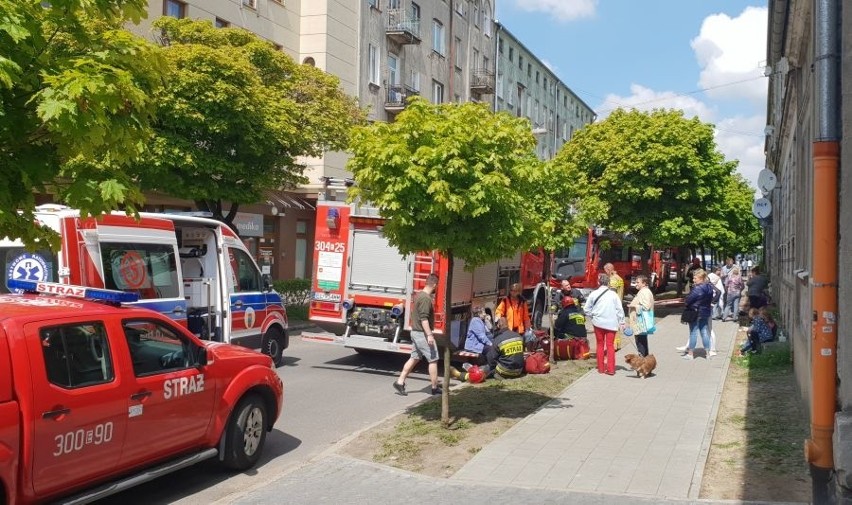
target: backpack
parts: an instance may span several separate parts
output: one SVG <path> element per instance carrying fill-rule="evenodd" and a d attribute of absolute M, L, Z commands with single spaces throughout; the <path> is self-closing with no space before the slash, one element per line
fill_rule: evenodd
<path fill-rule="evenodd" d="M 712 303 L 714 305 L 718 304 L 722 294 L 722 291 L 714 285 L 710 284 L 713 290 L 713 294 Z"/>

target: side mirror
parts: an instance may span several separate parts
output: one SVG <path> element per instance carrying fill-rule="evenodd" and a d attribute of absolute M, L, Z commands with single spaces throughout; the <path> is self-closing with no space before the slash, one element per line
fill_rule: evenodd
<path fill-rule="evenodd" d="M 271 291 L 272 289 L 272 283 L 270 274 L 263 274 L 262 276 L 262 280 L 263 286 L 265 291 Z"/>
<path fill-rule="evenodd" d="M 199 347 L 197 353 L 196 368 L 200 368 L 206 366 L 208 362 L 207 357 L 207 347 Z"/>

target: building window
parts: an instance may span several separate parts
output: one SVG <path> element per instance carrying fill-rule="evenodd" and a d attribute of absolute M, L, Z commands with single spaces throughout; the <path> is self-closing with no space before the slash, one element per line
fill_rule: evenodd
<path fill-rule="evenodd" d="M 480 21 L 479 17 L 480 13 L 479 8 L 479 0 L 473 0 L 473 9 L 472 18 L 474 25 L 478 27 L 480 25 Z"/>
<path fill-rule="evenodd" d="M 414 70 L 409 70 L 408 74 L 408 78 L 407 85 L 415 91 L 420 92 L 420 75 L 418 71 Z"/>
<path fill-rule="evenodd" d="M 455 46 L 454 63 L 457 70 L 460 70 L 462 67 L 462 41 L 460 37 L 455 37 Z"/>
<path fill-rule="evenodd" d="M 464 0 L 457 0 L 455 6 L 456 12 L 463 17 L 465 16 L 466 12 L 466 1 Z"/>
<path fill-rule="evenodd" d="M 410 6 L 410 17 L 412 21 L 417 23 L 418 28 L 421 15 L 420 6 L 417 4 L 412 2 Z"/>
<path fill-rule="evenodd" d="M 509 47 L 508 56 L 508 58 L 509 62 L 513 62 L 513 58 L 514 52 L 513 47 Z M 502 38 L 501 41 L 502 43 Z"/>
<path fill-rule="evenodd" d="M 305 65 L 315 67 L 316 65 L 315 59 L 313 57 L 307 56 L 309 57 L 304 58 L 303 63 Z"/>
<path fill-rule="evenodd" d="M 444 97 L 444 88 L 443 84 L 433 80 L 432 85 L 432 103 L 438 104 L 443 103 Z"/>
<path fill-rule="evenodd" d="M 485 35 L 490 37 L 492 33 L 492 29 L 491 8 L 490 4 L 487 0 L 482 7 L 482 25 L 483 31 Z"/>
<path fill-rule="evenodd" d="M 368 72 L 369 79 L 369 83 L 379 86 L 380 81 L 378 52 L 376 47 L 371 44 L 368 47 L 369 74 Z"/>
<path fill-rule="evenodd" d="M 442 56 L 445 54 L 444 27 L 442 23 L 437 20 L 433 20 L 432 40 L 432 47 L 433 51 L 434 51 Z"/>
<path fill-rule="evenodd" d="M 374 8 L 378 9 L 379 7 L 378 0 L 368 0 L 368 5 L 369 5 Z"/>
<path fill-rule="evenodd" d="M 257 0 L 242 0 L 243 5 L 252 9 L 256 9 L 257 7 Z"/>
<path fill-rule="evenodd" d="M 399 60 L 397 55 L 392 54 L 388 54 L 388 77 L 387 82 L 388 86 L 395 86 L 399 85 L 400 78 L 399 71 Z"/>
<path fill-rule="evenodd" d="M 389 10 L 392 9 L 399 9 L 400 7 L 400 0 L 388 0 L 387 5 Z"/>
<path fill-rule="evenodd" d="M 535 82 L 538 84 L 540 81 L 540 73 L 541 72 L 537 71 L 536 72 Z"/>
<path fill-rule="evenodd" d="M 483 56 L 483 65 L 482 69 L 487 71 L 490 70 L 490 61 L 488 57 L 487 56 Z"/>
<path fill-rule="evenodd" d="M 527 65 L 527 76 L 531 78 L 532 76 L 531 68 L 531 64 L 529 62 Z"/>
<path fill-rule="evenodd" d="M 176 18 L 181 19 L 186 17 L 186 5 L 184 2 L 177 0 L 165 0 L 164 5 L 164 15 L 169 16 Z"/>
<path fill-rule="evenodd" d="M 230 26 L 230 23 L 227 21 L 217 17 L 215 20 L 214 24 L 216 28 L 226 28 Z"/>
<path fill-rule="evenodd" d="M 519 63 L 519 69 L 523 70 L 523 57 L 519 55 L 519 59 L 518 57 Z"/>

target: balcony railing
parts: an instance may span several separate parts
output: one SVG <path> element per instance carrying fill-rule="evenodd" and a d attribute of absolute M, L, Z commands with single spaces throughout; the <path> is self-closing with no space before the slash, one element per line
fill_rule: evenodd
<path fill-rule="evenodd" d="M 391 85 L 387 87 L 385 105 L 385 110 L 389 112 L 398 112 L 405 108 L 408 98 L 419 94 L 418 92 L 406 86 L 399 84 L 395 85 Z"/>
<path fill-rule="evenodd" d="M 476 69 L 472 71 L 470 85 L 472 92 L 476 92 L 482 94 L 493 94 L 495 87 L 495 75 L 494 71 L 486 69 Z"/>
<path fill-rule="evenodd" d="M 420 18 L 413 18 L 402 9 L 390 9 L 387 13 L 386 35 L 391 40 L 400 44 L 419 44 L 421 40 L 420 37 Z"/>

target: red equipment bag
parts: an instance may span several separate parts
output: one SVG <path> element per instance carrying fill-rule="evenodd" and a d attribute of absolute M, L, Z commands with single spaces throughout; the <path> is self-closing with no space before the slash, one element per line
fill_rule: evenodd
<path fill-rule="evenodd" d="M 576 338 L 568 339 L 570 359 L 583 360 L 588 359 L 590 355 L 590 347 L 587 339 Z"/>
<path fill-rule="evenodd" d="M 538 351 L 530 354 L 525 361 L 525 371 L 529 374 L 542 374 L 549 373 L 550 369 L 550 365 L 548 357 L 545 353 Z"/>
<path fill-rule="evenodd" d="M 557 360 L 568 360 L 572 359 L 570 352 L 570 341 L 573 339 L 555 339 L 556 345 L 554 352 L 554 358 Z"/>

